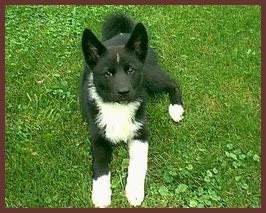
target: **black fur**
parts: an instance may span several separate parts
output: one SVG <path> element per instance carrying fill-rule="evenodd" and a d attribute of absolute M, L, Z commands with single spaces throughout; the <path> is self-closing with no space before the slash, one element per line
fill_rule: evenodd
<path fill-rule="evenodd" d="M 135 23 L 129 18 L 125 16 L 122 14 L 113 14 L 109 16 L 103 24 L 102 31 L 102 40 L 104 41 L 108 40 L 121 33 L 130 33 L 133 31 Z"/>
<path fill-rule="evenodd" d="M 154 51 L 148 47 L 148 37 L 145 27 L 140 23 L 136 23 L 122 14 L 115 14 L 107 18 L 103 25 L 102 34 L 102 41 L 101 43 L 89 29 L 84 29 L 82 40 L 82 48 L 85 60 L 85 69 L 81 76 L 81 85 L 80 98 L 81 110 L 89 125 L 91 141 L 93 161 L 93 178 L 96 179 L 102 175 L 107 174 L 109 170 L 109 164 L 111 160 L 112 148 L 112 141 L 105 137 L 105 129 L 97 126 L 96 118 L 99 112 L 96 102 L 90 96 L 88 89 L 91 83 L 89 79 L 91 74 L 93 74 L 93 84 L 98 94 L 105 103 L 119 103 L 126 104 L 138 101 L 140 105 L 137 110 L 133 119 L 134 121 L 143 123 L 143 125 L 135 134 L 134 139 L 139 139 L 142 141 L 148 141 L 148 131 L 145 113 L 146 103 L 147 102 L 146 93 L 153 93 L 164 92 L 168 94 L 170 99 L 170 103 L 182 105 L 181 91 L 179 87 L 159 65 Z M 120 60 L 118 64 L 116 60 Z"/>

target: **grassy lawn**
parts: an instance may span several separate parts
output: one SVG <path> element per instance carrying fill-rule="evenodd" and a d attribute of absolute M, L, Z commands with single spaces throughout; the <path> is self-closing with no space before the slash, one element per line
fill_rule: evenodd
<path fill-rule="evenodd" d="M 142 22 L 147 26 L 150 37 L 150 44 L 157 49 L 160 61 L 173 78 L 179 79 L 182 87 L 186 114 L 182 124 L 174 124 L 168 114 L 168 98 L 164 96 L 157 96 L 151 99 L 148 108 L 148 116 L 151 130 L 149 160 L 149 167 L 146 184 L 146 196 L 142 207 L 261 207 L 261 167 L 260 163 L 261 149 L 261 107 L 260 103 L 261 93 L 261 30 L 260 6 L 6 6 L 6 39 L 5 43 L 6 67 L 6 207 L 92 207 L 91 196 L 91 158 L 87 128 L 80 115 L 78 101 L 78 92 L 79 76 L 83 66 L 83 58 L 80 45 L 81 33 L 85 27 L 89 27 L 100 36 L 100 31 L 104 17 L 112 11 L 122 11 Z M 112 207 L 129 207 L 124 191 L 128 160 L 127 145 L 120 145 L 115 149 L 112 164 Z"/>

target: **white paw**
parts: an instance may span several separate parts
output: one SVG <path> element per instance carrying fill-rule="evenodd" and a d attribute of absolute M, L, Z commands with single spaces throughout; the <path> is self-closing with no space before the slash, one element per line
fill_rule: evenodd
<path fill-rule="evenodd" d="M 182 105 L 174 104 L 175 105 L 170 104 L 169 107 L 169 114 L 172 119 L 176 122 L 180 122 L 183 118 L 184 109 L 183 109 Z"/>
<path fill-rule="evenodd" d="M 129 184 L 127 184 L 126 187 L 126 196 L 130 204 L 131 205 L 136 207 L 137 206 L 141 205 L 142 202 L 144 198 L 144 187 L 140 187 Z"/>
<path fill-rule="evenodd" d="M 96 180 L 93 180 L 92 199 L 92 201 L 95 207 L 99 208 L 103 208 L 108 207 L 111 203 L 111 196 L 110 177 L 110 173 L 109 175 L 105 175 L 100 177 Z"/>

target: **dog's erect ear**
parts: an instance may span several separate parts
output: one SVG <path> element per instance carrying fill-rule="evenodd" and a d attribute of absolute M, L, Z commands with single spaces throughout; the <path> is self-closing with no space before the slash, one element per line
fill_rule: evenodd
<path fill-rule="evenodd" d="M 136 56 L 143 62 L 144 62 L 147 54 L 148 46 L 148 38 L 146 30 L 143 24 L 142 23 L 138 23 L 135 27 L 128 41 L 125 46 L 128 49 L 135 52 Z"/>
<path fill-rule="evenodd" d="M 95 65 L 96 65 L 100 56 L 106 51 L 106 47 L 102 44 L 92 32 L 91 30 L 87 29 L 85 29 L 83 33 L 82 40 L 82 48 L 85 60 L 88 65 L 93 69 Z"/>

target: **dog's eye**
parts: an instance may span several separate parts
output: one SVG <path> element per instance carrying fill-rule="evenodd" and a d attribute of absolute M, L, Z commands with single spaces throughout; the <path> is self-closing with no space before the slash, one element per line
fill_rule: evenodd
<path fill-rule="evenodd" d="M 103 74 L 107 77 L 111 77 L 113 74 L 109 71 L 107 71 Z"/>
<path fill-rule="evenodd" d="M 127 72 L 130 73 L 132 73 L 136 70 L 132 67 L 129 67 Z"/>

